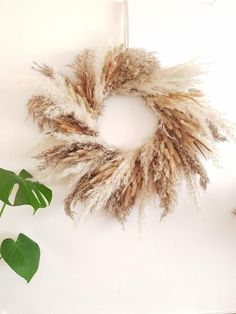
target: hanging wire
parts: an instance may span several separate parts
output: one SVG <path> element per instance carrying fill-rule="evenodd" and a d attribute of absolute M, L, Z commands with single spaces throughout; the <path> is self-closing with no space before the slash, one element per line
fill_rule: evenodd
<path fill-rule="evenodd" d="M 127 48 L 129 47 L 129 15 L 128 0 L 124 0 L 123 5 L 124 19 L 123 17 L 124 23 L 124 47 Z"/>

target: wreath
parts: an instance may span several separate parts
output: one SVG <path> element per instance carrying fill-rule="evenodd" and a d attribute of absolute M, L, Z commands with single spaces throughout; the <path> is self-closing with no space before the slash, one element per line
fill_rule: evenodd
<path fill-rule="evenodd" d="M 99 51 L 87 49 L 82 51 L 70 66 L 75 74 L 74 78 L 70 79 L 64 75 L 45 65 L 34 64 L 33 69 L 40 73 L 42 81 L 40 93 L 31 97 L 28 102 L 28 112 L 38 124 L 40 130 L 47 131 L 47 136 L 51 139 L 50 146 L 44 149 L 37 157 L 40 161 L 39 170 L 49 169 L 60 177 L 70 176 L 74 187 L 65 200 L 65 211 L 69 216 L 74 217 L 73 207 L 79 202 L 84 204 L 87 211 L 95 211 L 103 209 L 110 215 L 123 222 L 134 206 L 142 207 L 149 200 L 158 200 L 164 216 L 171 211 L 175 203 L 178 185 L 185 179 L 187 186 L 196 191 L 199 185 L 206 190 L 209 179 L 202 163 L 202 158 L 214 160 L 216 155 L 215 142 L 227 140 L 230 135 L 231 129 L 218 113 L 205 103 L 202 92 L 195 88 L 201 71 L 196 64 L 190 62 L 175 66 L 166 68 L 161 67 L 155 55 L 142 49 L 125 48 L 121 46 L 110 49 L 106 54 Z M 141 147 L 124 151 L 104 142 L 97 131 L 97 119 L 102 113 L 104 100 L 114 95 L 129 95 L 140 96 L 153 111 L 157 118 L 157 126 L 155 131 Z"/>

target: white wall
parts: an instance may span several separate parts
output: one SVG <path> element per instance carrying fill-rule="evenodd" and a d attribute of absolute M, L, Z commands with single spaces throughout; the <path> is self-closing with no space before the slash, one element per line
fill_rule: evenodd
<path fill-rule="evenodd" d="M 124 230 L 117 222 L 100 215 L 90 216 L 76 228 L 63 212 L 63 199 L 68 191 L 65 184 L 53 184 L 54 197 L 52 207 L 39 210 L 34 217 L 30 208 L 7 208 L 0 222 L 0 238 L 14 237 L 20 232 L 24 232 L 40 244 L 42 253 L 40 268 L 30 284 L 25 284 L 24 280 L 15 274 L 0 260 L 0 313 L 15 314 L 135 314 L 223 312 L 236 311 L 236 217 L 231 212 L 236 205 L 236 149 L 232 144 L 221 144 L 220 151 L 222 168 L 217 169 L 211 164 L 207 164 L 211 181 L 208 190 L 200 195 L 198 211 L 183 189 L 175 212 L 163 221 L 159 221 L 160 213 L 158 208 L 147 208 L 145 223 L 141 239 L 135 210 L 130 216 Z M 101 45 L 115 37 L 119 38 L 121 6 L 118 2 L 98 0 L 39 0 L 0 0 L 0 96 L 0 119 L 1 167 L 19 171 L 22 167 L 32 171 L 37 163 L 31 159 L 31 151 L 41 138 L 35 126 L 26 117 L 25 103 L 30 94 L 30 88 L 27 88 L 28 70 L 32 61 L 45 62 L 61 70 L 64 64 L 69 64 L 80 49 Z M 236 2 L 228 0 L 207 1 L 203 0 L 132 0 L 130 4 L 130 33 L 131 45 L 155 51 L 165 66 L 198 56 L 207 61 L 210 71 L 206 79 L 205 89 L 213 104 L 234 122 L 236 120 L 235 97 L 236 49 L 234 45 L 236 21 Z M 148 116 L 142 127 L 148 126 Z M 117 130 L 109 130 L 115 137 Z M 128 133 L 130 126 L 124 126 Z M 107 118 L 103 123 L 110 123 Z"/>

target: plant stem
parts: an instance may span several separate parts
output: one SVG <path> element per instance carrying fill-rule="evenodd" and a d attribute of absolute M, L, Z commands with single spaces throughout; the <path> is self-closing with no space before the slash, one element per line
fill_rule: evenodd
<path fill-rule="evenodd" d="M 6 206 L 6 204 L 5 202 L 0 210 L 0 219 Z"/>

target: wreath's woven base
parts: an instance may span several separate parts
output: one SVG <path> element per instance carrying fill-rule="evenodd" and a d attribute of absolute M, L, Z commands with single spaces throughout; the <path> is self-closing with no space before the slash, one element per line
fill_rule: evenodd
<path fill-rule="evenodd" d="M 56 144 L 42 152 L 38 157 L 41 161 L 40 169 L 50 168 L 62 176 L 70 176 L 75 183 L 72 193 L 65 199 L 65 210 L 72 217 L 71 204 L 75 205 L 79 201 L 84 203 L 88 211 L 102 209 L 123 222 L 133 206 L 139 202 L 143 204 L 151 198 L 158 196 L 164 215 L 170 211 L 176 199 L 176 183 L 185 178 L 189 187 L 195 188 L 195 178 L 199 179 L 200 186 L 205 189 L 209 180 L 200 158 L 215 158 L 214 143 L 226 139 L 230 132 L 229 128 L 214 110 L 204 104 L 202 93 L 194 88 L 200 71 L 192 62 L 168 68 L 161 68 L 158 61 L 153 54 L 140 49 L 125 49 L 121 46 L 110 50 L 103 56 L 92 50 L 84 50 L 76 57 L 72 67 L 77 78 L 72 81 L 45 65 L 41 66 L 35 65 L 34 69 L 42 73 L 43 83 L 43 91 L 29 99 L 28 106 L 29 113 L 36 120 L 41 130 L 47 125 L 51 128 L 50 136 L 54 138 Z M 109 146 L 101 140 L 97 131 L 96 119 L 100 115 L 104 99 L 115 94 L 138 95 L 144 99 L 147 105 L 151 107 L 158 120 L 157 129 L 142 147 L 128 151 L 122 151 L 114 147 Z"/>

